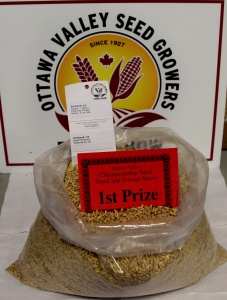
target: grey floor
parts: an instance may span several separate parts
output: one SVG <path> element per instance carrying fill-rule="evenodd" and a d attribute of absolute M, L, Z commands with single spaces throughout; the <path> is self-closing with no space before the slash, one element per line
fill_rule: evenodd
<path fill-rule="evenodd" d="M 11 174 L 0 173 L 0 211 L 1 213 L 1 208 L 4 200 L 5 194 L 7 187 L 10 175 Z M 220 164 L 221 171 L 225 179 L 227 186 L 227 151 L 222 151 L 221 162 L 221 166 Z"/>

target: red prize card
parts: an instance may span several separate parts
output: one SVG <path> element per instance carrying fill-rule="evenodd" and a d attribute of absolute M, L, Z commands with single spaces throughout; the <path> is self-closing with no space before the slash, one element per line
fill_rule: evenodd
<path fill-rule="evenodd" d="M 79 179 L 80 185 L 81 211 L 86 212 L 90 212 L 96 210 L 111 210 L 124 208 L 137 207 L 143 205 L 163 206 L 178 207 L 178 160 L 176 147 L 167 149 L 138 150 L 130 151 L 103 152 L 95 153 L 84 153 L 78 154 Z"/>

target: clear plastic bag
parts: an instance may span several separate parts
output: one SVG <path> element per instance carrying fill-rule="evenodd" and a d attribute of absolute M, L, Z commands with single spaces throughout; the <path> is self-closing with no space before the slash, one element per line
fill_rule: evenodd
<path fill-rule="evenodd" d="M 64 176 L 70 160 L 70 145 L 68 141 L 57 147 L 46 152 L 37 159 L 34 166 L 34 175 L 35 185 L 42 211 L 47 218 L 58 232 L 59 236 L 69 242 L 96 253 L 109 256 L 120 257 L 128 255 L 139 255 L 149 253 L 161 253 L 174 250 L 179 249 L 190 236 L 201 218 L 203 212 L 206 194 L 206 190 L 208 179 L 208 165 L 206 160 L 202 154 L 190 145 L 169 128 L 134 128 L 130 129 L 120 128 L 115 129 L 116 144 L 118 149 L 141 148 L 139 149 L 152 148 L 159 148 L 178 147 L 179 165 L 185 169 L 188 175 L 188 184 L 187 193 L 181 198 L 177 216 L 173 218 L 167 218 L 163 217 L 155 219 L 149 219 L 138 222 L 130 222 L 107 224 L 96 224 L 92 226 L 85 223 L 76 209 L 68 195 L 64 185 Z"/>
<path fill-rule="evenodd" d="M 181 288 L 194 284 L 207 275 L 216 268 L 227 261 L 227 251 L 218 244 L 213 236 L 204 211 L 204 206 L 208 176 L 208 165 L 204 157 L 175 133 L 169 129 L 163 128 L 147 128 L 121 129 L 117 128 L 116 133 L 117 149 L 140 148 L 177 147 L 179 155 L 179 164 L 186 172 L 188 176 L 187 192 L 180 193 L 181 197 L 178 215 L 171 218 L 162 217 L 131 222 L 105 225 L 91 225 L 84 222 L 79 211 L 75 207 L 68 195 L 64 184 L 64 180 L 70 159 L 70 146 L 67 142 L 47 152 L 37 159 L 34 168 L 35 185 L 40 203 L 41 209 L 31 229 L 25 245 L 18 259 L 7 268 L 8 272 L 16 277 L 22 282 L 39 289 L 88 297 L 113 298 L 133 297 L 156 294 Z"/>
<path fill-rule="evenodd" d="M 91 297 L 97 297 L 106 299 L 111 298 L 118 298 L 142 296 L 165 292 L 185 287 L 196 283 L 216 268 L 227 261 L 227 251 L 217 244 L 211 232 L 209 224 L 204 214 L 189 239 L 183 244 L 181 248 L 173 251 L 164 253 L 117 257 L 100 255 L 62 240 L 48 220 L 40 212 L 30 231 L 27 241 L 18 259 L 11 265 L 7 269 L 8 272 L 16 277 L 23 283 L 42 290 Z"/>

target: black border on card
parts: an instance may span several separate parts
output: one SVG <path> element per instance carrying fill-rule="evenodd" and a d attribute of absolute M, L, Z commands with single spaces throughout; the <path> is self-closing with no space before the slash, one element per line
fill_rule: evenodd
<path fill-rule="evenodd" d="M 140 1 L 136 0 L 123 0 L 125 1 L 119 0 L 106 0 L 108 1 L 102 0 L 78 0 L 80 1 L 72 0 L 65 0 L 67 1 L 61 0 L 56 0 L 50 1 L 52 0 L 47 1 L 43 0 L 44 1 L 22 1 L 0 2 L 0 5 L 38 5 L 43 4 L 41 5 L 50 4 L 74 4 L 76 3 L 81 4 L 86 3 L 84 4 L 95 3 L 205 3 L 215 3 L 215 4 L 224 2 L 224 0 L 208 0 L 204 1 L 202 0 L 198 1 L 190 0 L 172 0 L 156 0 L 158 1 L 144 0 Z"/>
<path fill-rule="evenodd" d="M 173 204 L 172 188 L 171 167 L 171 155 L 163 151 L 159 154 L 157 149 L 154 150 L 157 150 L 155 154 L 152 153 L 152 150 L 145 150 L 150 152 L 146 154 L 139 152 L 136 156 L 137 150 L 129 152 L 128 156 L 122 155 L 123 156 L 116 155 L 115 156 L 116 152 L 109 152 L 108 157 L 94 158 L 88 158 L 79 160 L 78 165 L 79 163 L 79 175 L 81 176 L 80 180 L 81 184 L 81 190 L 80 192 L 84 196 L 80 198 L 83 199 L 84 203 L 85 212 L 88 213 L 92 212 L 91 209 L 90 179 L 89 174 L 89 166 L 100 166 L 108 164 L 123 164 L 134 163 L 141 162 L 139 163 L 154 162 L 163 162 L 164 181 L 165 195 L 165 205 L 170 207 L 174 207 Z M 117 151 L 118 154 L 123 152 L 121 151 Z M 102 156 L 102 153 L 99 154 Z"/>
<path fill-rule="evenodd" d="M 155 1 L 149 0 L 144 0 L 140 1 L 136 0 L 123 0 L 125 1 L 117 0 L 112 0 L 108 1 L 102 0 L 81 0 L 77 1 L 73 0 L 72 1 L 68 0 L 64 1 L 60 0 L 59 1 L 53 0 L 55 1 L 22 1 L 4 2 L 0 2 L 0 6 L 3 5 L 11 6 L 14 5 L 36 5 L 59 4 L 85 4 L 94 3 L 92 4 L 99 3 L 184 3 L 191 3 L 196 4 L 194 3 L 205 4 L 220 4 L 221 8 L 220 13 L 219 38 L 218 53 L 217 63 L 216 80 L 215 96 L 213 117 L 212 132 L 211 144 L 210 151 L 210 157 L 206 159 L 211 162 L 213 159 L 215 138 L 216 126 L 217 115 L 218 99 L 219 88 L 220 74 L 221 56 L 222 42 L 223 26 L 224 16 L 224 0 L 208 0 L 204 1 L 200 0 L 201 1 L 185 0 L 159 0 Z M 4 124 L 3 111 L 1 100 L 1 95 L 0 97 L 0 122 L 2 130 L 3 145 L 4 149 L 5 158 L 6 166 L 31 166 L 35 163 L 10 163 L 9 158 L 7 146 L 7 142 L 5 128 Z"/>

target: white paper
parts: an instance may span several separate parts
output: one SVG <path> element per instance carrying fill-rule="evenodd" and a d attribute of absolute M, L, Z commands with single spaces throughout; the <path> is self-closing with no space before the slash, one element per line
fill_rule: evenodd
<path fill-rule="evenodd" d="M 71 145 L 72 159 L 73 164 L 77 163 L 77 154 L 85 152 L 95 152 L 114 151 L 116 150 L 112 111 L 112 107 L 110 98 L 109 85 L 107 81 L 91 81 L 89 82 L 79 83 L 66 86 L 65 88 L 67 107 L 69 124 Z"/>

